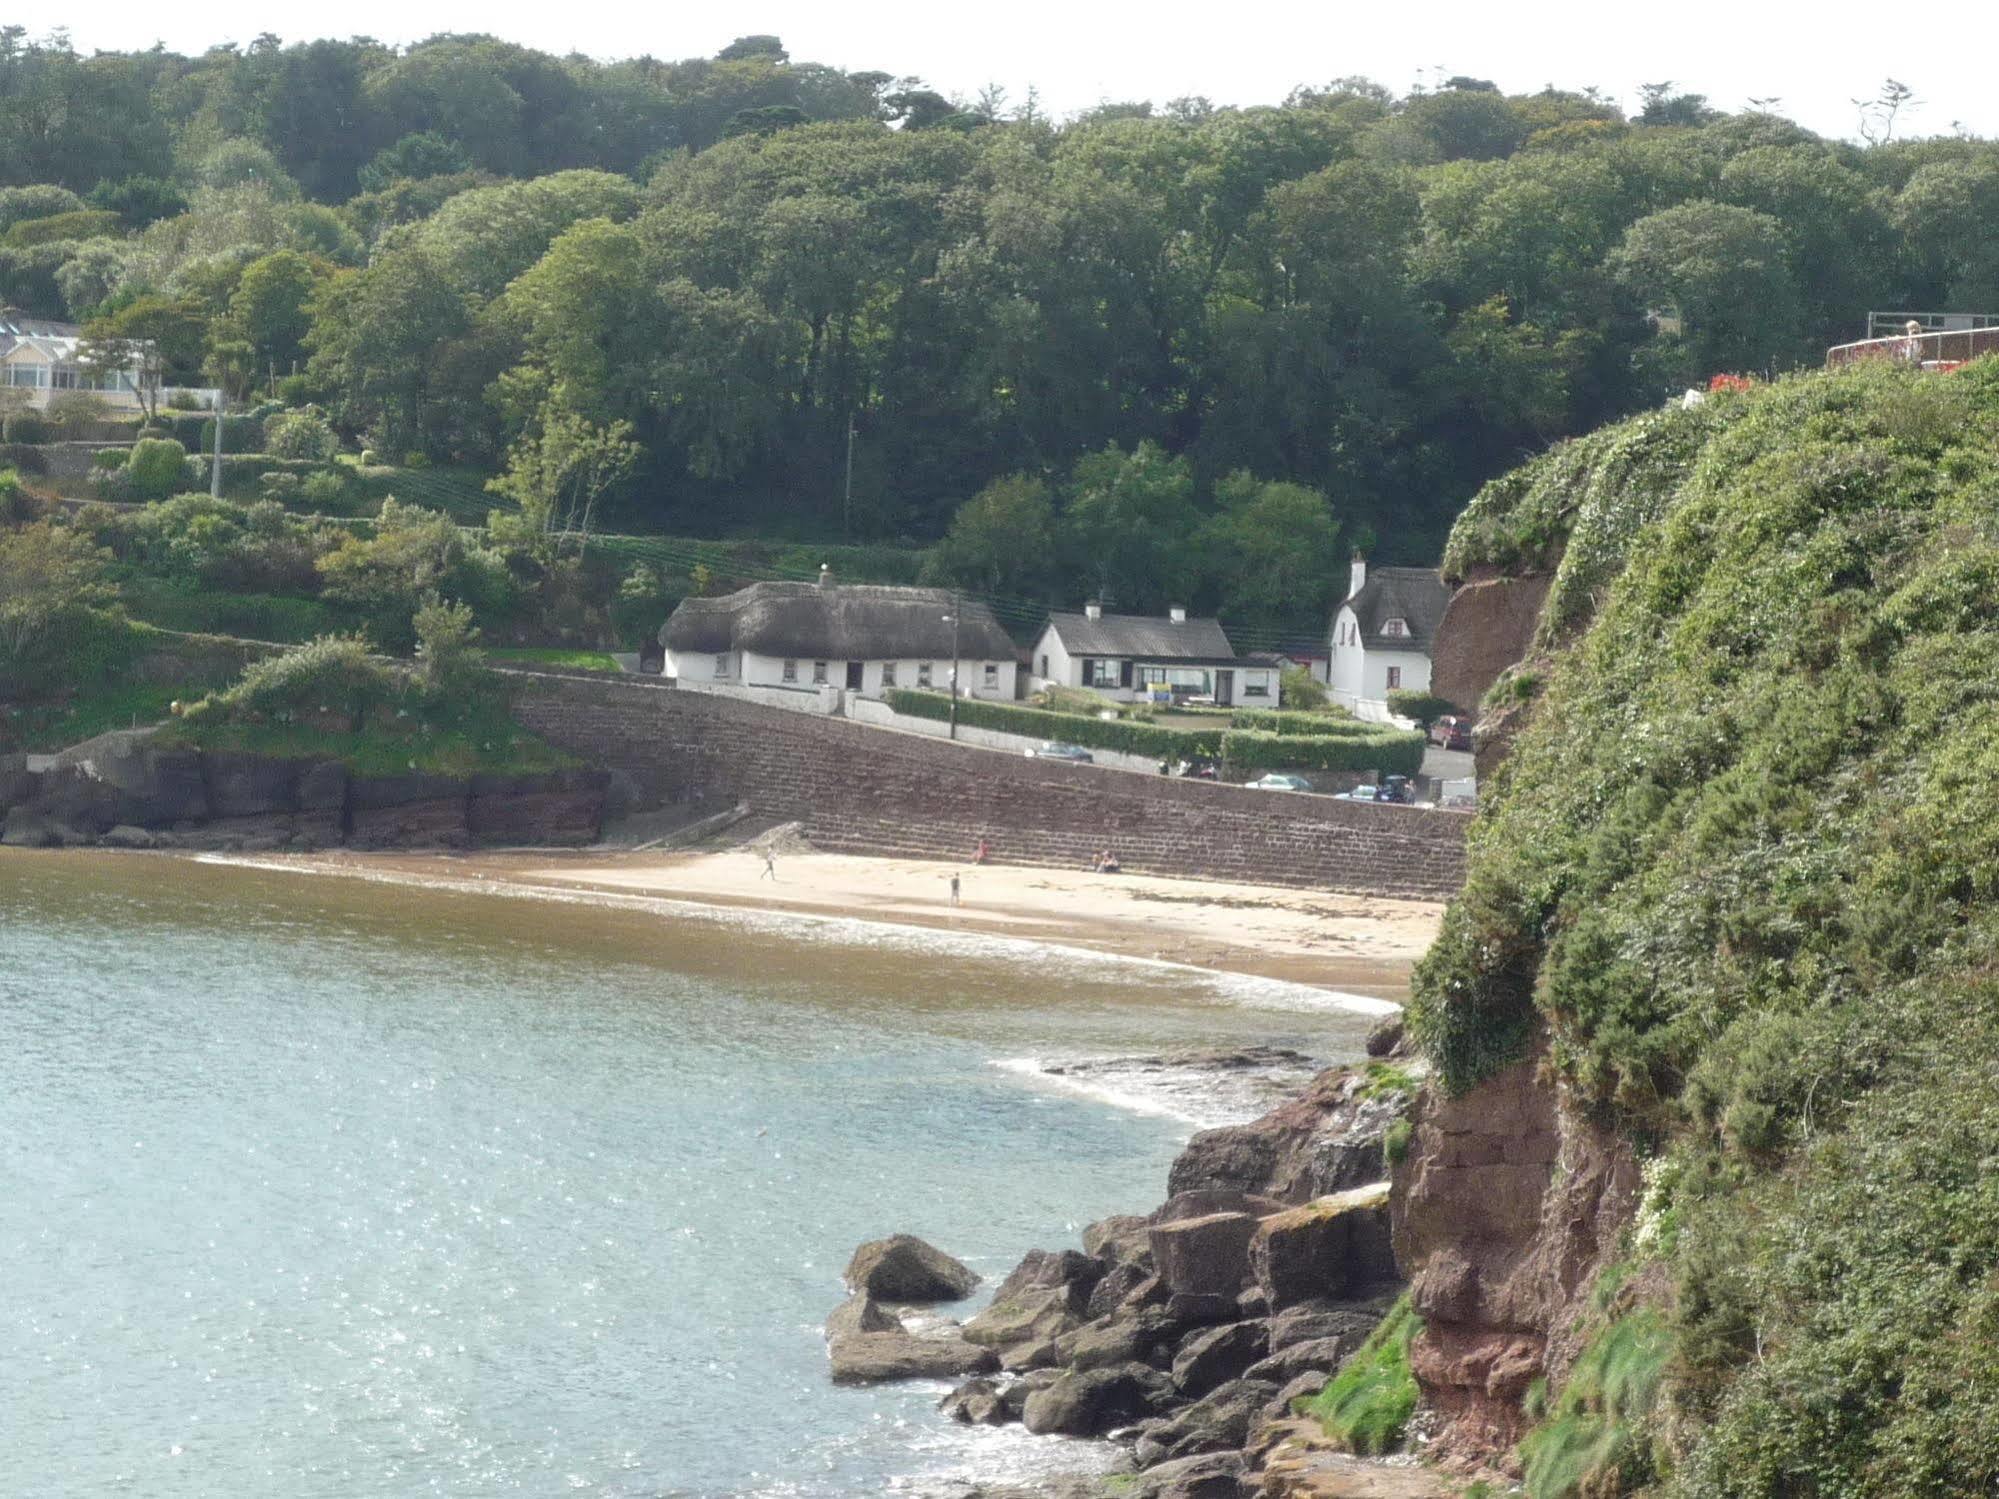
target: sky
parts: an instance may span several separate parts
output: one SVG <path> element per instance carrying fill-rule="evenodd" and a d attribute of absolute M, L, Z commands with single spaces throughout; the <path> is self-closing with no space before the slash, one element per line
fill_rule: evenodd
<path fill-rule="evenodd" d="M 1914 87 L 1920 104 L 1897 134 L 1999 134 L 1999 87 L 1994 86 L 1999 10 L 1987 0 L 1908 0 L 1894 7 L 1843 0 L 1743 0 L 1725 6 L 1566 0 L 1354 4 L 1347 0 L 1240 0 L 1236 3 L 1025 0 L 976 7 L 939 5 L 933 0 L 776 0 L 701 6 L 533 0 L 354 0 L 306 11 L 311 25 L 287 25 L 287 13 L 263 0 L 213 0 L 177 6 L 110 0 L 63 17 L 80 49 L 145 47 L 157 40 L 186 53 L 274 30 L 288 42 L 323 34 L 364 35 L 403 45 L 439 31 L 480 31 L 558 53 L 673 58 L 710 55 L 741 34 L 776 33 L 796 60 L 920 76 L 940 92 L 968 97 L 997 82 L 1017 103 L 1033 85 L 1045 111 L 1064 115 L 1105 101 L 1204 95 L 1218 104 L 1275 103 L 1295 86 L 1363 73 L 1400 92 L 1459 73 L 1490 79 L 1509 92 L 1593 85 L 1633 109 L 1640 84 L 1667 81 L 1731 111 L 1775 96 L 1778 111 L 1827 136 L 1855 136 L 1858 97 L 1872 97 L 1889 74 Z"/>

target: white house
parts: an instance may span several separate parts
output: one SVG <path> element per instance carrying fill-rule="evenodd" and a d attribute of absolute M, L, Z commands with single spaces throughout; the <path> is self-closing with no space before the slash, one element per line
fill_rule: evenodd
<path fill-rule="evenodd" d="M 1364 718 L 1387 718 L 1386 695 L 1393 690 L 1427 691 L 1431 683 L 1431 646 L 1451 593 L 1435 570 L 1397 567 L 1369 569 L 1363 557 L 1354 556 L 1349 597 L 1336 610 L 1331 627 L 1330 690 L 1335 701 Z"/>
<path fill-rule="evenodd" d="M 839 689 L 871 698 L 898 687 L 949 692 L 955 664 L 959 692 L 967 697 L 1012 700 L 1016 693 L 1017 649 L 985 604 L 959 599 L 942 589 L 834 584 L 822 578 L 820 583 L 760 582 L 723 597 L 683 599 L 662 628 L 666 675 L 689 685 L 789 690 Z"/>
<path fill-rule="evenodd" d="M 12 403 L 38 410 L 46 407 L 51 399 L 71 390 L 94 392 L 113 413 L 136 413 L 142 410 L 141 381 L 146 378 L 142 360 L 122 371 L 97 373 L 81 363 L 81 329 L 73 325 L 29 318 L 10 308 L 0 309 L 0 385 L 17 393 Z"/>
<path fill-rule="evenodd" d="M 1056 685 L 1094 690 L 1116 701 L 1203 698 L 1220 705 L 1278 706 L 1281 665 L 1275 658 L 1239 656 L 1217 620 L 1188 618 L 1185 609 L 1173 608 L 1166 617 L 1107 615 L 1093 602 L 1081 613 L 1054 611 L 1030 654 L 1030 689 Z"/>

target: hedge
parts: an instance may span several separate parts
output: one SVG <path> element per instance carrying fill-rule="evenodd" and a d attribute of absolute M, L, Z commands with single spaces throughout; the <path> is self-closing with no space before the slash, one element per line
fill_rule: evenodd
<path fill-rule="evenodd" d="M 47 472 L 46 458 L 35 445 L 15 442 L 0 443 L 0 469 L 12 469 L 23 475 L 32 476 L 45 476 Z"/>
<path fill-rule="evenodd" d="M 1231 714 L 1231 728 L 1288 736 L 1353 738 L 1369 736 L 1393 726 L 1364 721 L 1340 715 L 1264 709 L 1243 709 Z"/>
<path fill-rule="evenodd" d="M 959 698 L 957 712 L 959 724 L 1152 758 L 1183 758 L 1219 755 L 1224 734 L 1222 728 L 1195 730 L 1163 727 L 1127 720 L 1110 720 L 971 698 Z M 949 719 L 951 700 L 947 694 L 900 689 L 887 692 L 884 699 L 896 713 L 936 720 Z"/>
<path fill-rule="evenodd" d="M 1366 726 L 1374 730 L 1363 738 L 1349 735 L 1308 736 L 1235 729 L 1222 736 L 1221 755 L 1231 770 L 1367 771 L 1382 774 L 1416 775 L 1421 769 L 1425 743 L 1422 735 L 1385 726 Z"/>
<path fill-rule="evenodd" d="M 213 414 L 205 410 L 187 411 L 164 409 L 158 413 L 158 423 L 168 428 L 168 433 L 190 451 L 212 454 L 214 443 Z M 224 418 L 224 454 L 260 452 L 264 441 L 262 420 L 244 415 L 229 415 Z"/>

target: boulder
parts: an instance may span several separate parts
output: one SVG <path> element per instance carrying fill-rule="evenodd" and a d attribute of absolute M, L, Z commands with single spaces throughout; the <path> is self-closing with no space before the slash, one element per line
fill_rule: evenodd
<path fill-rule="evenodd" d="M 1012 1419 L 996 1383 L 989 1378 L 975 1378 L 956 1388 L 939 1401 L 939 1409 L 953 1420 L 962 1424 L 977 1425 L 1003 1425 Z"/>
<path fill-rule="evenodd" d="M 1086 1226 L 1082 1235 L 1083 1250 L 1091 1256 L 1115 1265 L 1137 1262 L 1150 1266 L 1150 1252 L 1148 1234 L 1150 1219 L 1137 1215 L 1115 1215 Z"/>
<path fill-rule="evenodd" d="M 1270 1337 L 1270 1349 L 1273 1354 L 1300 1343 L 1335 1337 L 1345 1338 L 1351 1347 L 1358 1347 L 1383 1318 L 1383 1308 L 1364 1302 L 1335 1302 L 1328 1300 L 1315 1300 L 1300 1303 L 1272 1314 L 1267 1321 Z"/>
<path fill-rule="evenodd" d="M 1139 1289 L 1149 1283 L 1156 1288 L 1157 1281 L 1144 1266 L 1133 1260 L 1123 1260 L 1114 1264 L 1097 1282 L 1084 1309 L 1085 1318 L 1093 1320 L 1107 1315 L 1128 1302 Z M 1150 1261 L 1149 1246 L 1144 1252 L 1146 1262 Z"/>
<path fill-rule="evenodd" d="M 1240 1378 L 1221 1385 L 1196 1402 L 1172 1413 L 1166 1420 L 1148 1426 L 1134 1455 L 1144 1467 L 1201 1453 L 1240 1450 L 1247 1442 L 1251 1425 L 1278 1392 L 1278 1386 Z"/>
<path fill-rule="evenodd" d="M 4 824 L 0 824 L 0 845 L 12 847 L 41 848 L 60 846 L 61 838 L 56 826 L 46 815 L 29 805 L 17 805 L 7 812 Z"/>
<path fill-rule="evenodd" d="M 999 1395 L 1007 1420 L 1021 1421 L 1027 1399 L 1037 1391 L 1052 1386 L 1061 1376 L 1053 1369 L 1041 1369 L 1023 1375 L 1000 1389 Z"/>
<path fill-rule="evenodd" d="M 1148 1227 L 1226 1212 L 1243 1212 L 1258 1218 L 1280 1211 L 1292 1204 L 1262 1194 L 1225 1187 L 1176 1190 L 1148 1219 Z"/>
<path fill-rule="evenodd" d="M 1264 1358 L 1267 1352 L 1267 1331 L 1261 1322 L 1241 1322 L 1194 1332 L 1181 1344 L 1171 1368 L 1174 1385 L 1185 1397 L 1198 1398 L 1223 1383 L 1240 1377 L 1253 1364 Z"/>
<path fill-rule="evenodd" d="M 1403 1051 L 1407 1033 L 1405 1012 L 1399 1011 L 1383 1018 L 1371 1029 L 1365 1040 L 1366 1053 L 1371 1058 L 1381 1059 L 1398 1055 Z"/>
<path fill-rule="evenodd" d="M 1159 1223 L 1149 1230 L 1150 1245 L 1162 1280 L 1174 1294 L 1215 1295 L 1227 1297 L 1231 1305 L 1249 1276 L 1248 1245 L 1257 1230 L 1258 1219 L 1242 1211 L 1225 1211 Z"/>
<path fill-rule="evenodd" d="M 1337 1370 L 1344 1358 L 1359 1344 L 1337 1336 L 1290 1344 L 1255 1363 L 1244 1371 L 1244 1377 L 1284 1385 L 1307 1373 L 1323 1377 Z"/>
<path fill-rule="evenodd" d="M 1292 1415 L 1294 1402 L 1315 1397 L 1322 1391 L 1330 1376 L 1324 1372 L 1302 1372 L 1284 1384 L 1258 1415 L 1258 1424 L 1265 1424 L 1284 1419 Z"/>
<path fill-rule="evenodd" d="M 1179 1324 L 1162 1308 L 1143 1308 L 1097 1320 L 1054 1340 L 1054 1361 L 1071 1369 L 1084 1370 L 1127 1363 L 1151 1363 L 1162 1345 L 1170 1346 L 1179 1331 Z"/>
<path fill-rule="evenodd" d="M 1271 1308 L 1280 1310 L 1305 1301 L 1340 1296 L 1382 1278 L 1382 1257 L 1388 1243 L 1388 1184 L 1384 1182 L 1329 1196 L 1261 1220 L 1247 1251 L 1251 1272 Z M 1386 1268 L 1393 1275 L 1392 1254 Z"/>
<path fill-rule="evenodd" d="M 1165 1376 L 1142 1364 L 1130 1363 L 1103 1368 L 1066 1371 L 1028 1396 L 1022 1410 L 1022 1422 L 1030 1433 L 1096 1436 L 1151 1414 L 1171 1398 L 1171 1383 Z"/>
<path fill-rule="evenodd" d="M 995 1292 L 991 1305 L 968 1321 L 961 1334 L 969 1341 L 997 1348 L 1055 1337 L 1084 1322 L 1093 1289 L 1104 1273 L 1104 1262 L 1073 1251 L 1035 1251 L 1031 1251 Z"/>
<path fill-rule="evenodd" d="M 833 1338 L 828 1345 L 833 1381 L 844 1384 L 869 1383 L 918 1378 L 955 1378 L 995 1370 L 998 1360 L 990 1349 L 981 1348 L 955 1337 L 921 1337 L 905 1332 L 854 1332 Z"/>
<path fill-rule="evenodd" d="M 1385 1175 L 1382 1145 L 1388 1127 L 1406 1114 L 1411 1100 L 1401 1090 L 1382 1090 L 1360 1069 L 1334 1068 L 1320 1074 L 1298 1096 L 1248 1124 L 1203 1131 L 1194 1136 L 1170 1168 L 1168 1189 L 1175 1194 L 1197 1191 L 1233 1191 L 1277 1199 L 1295 1205 L 1329 1193 L 1379 1180 Z"/>
<path fill-rule="evenodd" d="M 1176 1293 L 1167 1300 L 1165 1308 L 1170 1317 L 1183 1326 L 1211 1325 L 1241 1319 L 1238 1298 L 1220 1294 Z"/>
<path fill-rule="evenodd" d="M 1246 1463 L 1240 1452 L 1217 1452 L 1199 1455 L 1162 1464 L 1137 1475 L 1121 1492 L 1135 1499 L 1246 1499 L 1255 1492 L 1245 1477 Z"/>
<path fill-rule="evenodd" d="M 904 1330 L 901 1321 L 881 1306 L 866 1292 L 854 1295 L 840 1305 L 826 1320 L 825 1333 L 828 1339 L 857 1333 L 898 1332 Z"/>
<path fill-rule="evenodd" d="M 1001 1355 L 1000 1366 L 1003 1371 L 1013 1373 L 1052 1368 L 1058 1363 L 1055 1339 L 1047 1338 L 1017 1344 L 1005 1350 Z"/>
<path fill-rule="evenodd" d="M 159 836 L 147 829 L 127 824 L 118 824 L 107 830 L 100 841 L 104 846 L 126 849 L 153 849 L 159 845 Z"/>
<path fill-rule="evenodd" d="M 910 1304 L 927 1304 L 964 1299 L 978 1285 L 981 1278 L 964 1264 L 913 1235 L 901 1234 L 863 1244 L 856 1250 L 844 1272 L 844 1281 L 851 1291 L 865 1291 L 881 1300 Z"/>

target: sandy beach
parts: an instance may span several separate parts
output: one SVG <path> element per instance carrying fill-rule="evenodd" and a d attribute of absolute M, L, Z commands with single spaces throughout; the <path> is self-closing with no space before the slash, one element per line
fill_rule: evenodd
<path fill-rule="evenodd" d="M 1431 942 L 1443 910 L 1441 904 L 1275 887 L 1025 867 L 793 852 L 775 855 L 775 878 L 768 877 L 761 853 L 737 847 L 723 851 L 661 854 L 594 850 L 435 854 L 334 852 L 276 858 L 332 872 L 655 898 L 927 926 L 1036 940 L 1280 979 L 1397 1000 L 1406 994 L 1409 968 Z M 960 905 L 951 906 L 950 880 L 960 879 Z"/>

